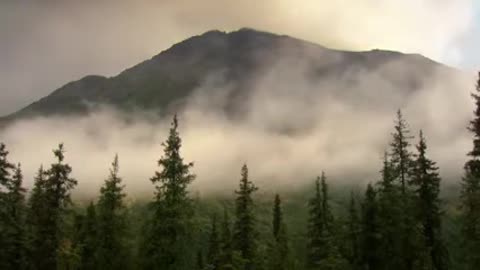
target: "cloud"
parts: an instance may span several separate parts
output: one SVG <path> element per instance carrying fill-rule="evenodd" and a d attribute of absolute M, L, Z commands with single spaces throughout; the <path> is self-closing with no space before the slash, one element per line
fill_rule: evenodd
<path fill-rule="evenodd" d="M 402 107 L 414 136 L 423 128 L 428 140 L 430 156 L 440 164 L 442 177 L 448 182 L 458 182 L 471 140 L 466 128 L 473 107 L 469 92 L 473 89 L 473 76 L 456 72 L 437 65 L 431 74 L 422 78 L 416 91 L 396 85 L 389 73 L 406 80 L 411 77 L 412 69 L 402 60 L 392 59 L 371 69 L 347 66 L 343 77 L 330 77 L 319 79 L 310 76 L 311 65 L 308 61 L 296 63 L 296 69 L 289 69 L 292 58 L 284 57 L 269 65 L 269 69 L 251 83 L 252 90 L 241 104 L 243 115 L 236 118 L 226 116 L 223 112 L 229 92 L 235 88 L 220 73 L 212 73 L 189 98 L 186 107 L 179 112 L 180 130 L 183 141 L 182 153 L 187 161 L 195 161 L 194 172 L 198 177 L 192 188 L 201 192 L 221 191 L 230 192 L 236 187 L 241 165 L 246 162 L 251 170 L 251 178 L 263 188 L 278 189 L 290 189 L 299 188 L 311 182 L 322 170 L 326 170 L 331 180 L 336 183 L 364 183 L 377 180 L 383 152 L 388 146 L 396 110 Z M 23 120 L 10 127 L 0 135 L 11 151 L 11 160 L 22 162 L 28 185 L 41 162 L 46 166 L 54 160 L 51 151 L 59 142 L 65 142 L 67 160 L 74 168 L 74 176 L 80 180 L 78 191 L 88 194 L 95 194 L 108 172 L 109 165 L 115 153 L 119 153 L 121 171 L 130 194 L 151 194 L 153 189 L 149 180 L 156 168 L 156 162 L 162 154 L 161 142 L 166 139 L 170 118 L 156 120 L 142 115 L 125 115 L 110 108 L 104 108 L 89 116 L 70 118 L 59 117 Z M 308 59 L 319 56 L 310 55 Z"/>
<path fill-rule="evenodd" d="M 246 26 L 298 37 L 331 47 L 352 50 L 363 50 L 378 48 L 420 53 L 435 59 L 455 63 L 463 56 L 457 45 L 472 25 L 473 0 L 400 0 L 306 0 L 300 1 L 278 0 L 255 1 L 251 0 L 235 1 L 210 0 L 196 1 L 179 0 L 103 1 L 51 1 L 31 2 L 25 1 L 1 1 L 0 6 L 0 34 L 2 41 L 0 45 L 0 114 L 6 114 L 44 96 L 65 83 L 88 74 L 113 75 L 156 54 L 160 51 L 190 36 L 212 29 L 233 30 Z"/>

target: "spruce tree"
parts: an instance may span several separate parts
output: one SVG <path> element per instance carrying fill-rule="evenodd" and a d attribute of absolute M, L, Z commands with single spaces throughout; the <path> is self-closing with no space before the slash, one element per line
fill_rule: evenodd
<path fill-rule="evenodd" d="M 360 231 L 360 223 L 356 204 L 353 192 L 351 192 L 350 198 L 350 202 L 348 214 L 347 229 L 348 233 L 347 234 L 347 248 L 346 252 L 347 256 L 346 256 L 353 270 L 360 269 L 360 248 L 359 246 L 361 229 Z"/>
<path fill-rule="evenodd" d="M 98 267 L 105 270 L 112 269 L 124 269 L 128 268 L 129 251 L 127 245 L 127 231 L 126 208 L 123 201 L 125 197 L 124 188 L 121 177 L 119 175 L 119 164 L 118 155 L 116 155 L 112 164 L 109 177 L 104 183 L 100 191 L 100 197 L 98 203 L 98 236 L 96 257 L 98 262 Z"/>
<path fill-rule="evenodd" d="M 405 196 L 407 192 L 407 186 L 410 179 L 413 167 L 413 158 L 410 149 L 411 145 L 410 140 L 414 138 L 410 134 L 407 123 L 403 117 L 401 110 L 398 110 L 397 114 L 397 118 L 395 123 L 394 132 L 392 133 L 391 152 L 390 151 L 391 157 L 390 161 L 392 168 L 392 172 L 394 176 L 400 185 L 402 194 Z"/>
<path fill-rule="evenodd" d="M 28 253 L 29 260 L 28 261 L 30 269 L 42 269 L 38 266 L 42 265 L 42 262 L 48 252 L 47 248 L 49 248 L 44 231 L 48 223 L 48 209 L 46 193 L 46 173 L 41 165 L 34 179 L 34 186 L 30 194 L 27 205 L 27 216 L 28 224 L 27 228 L 28 232 L 28 244 L 29 248 Z"/>
<path fill-rule="evenodd" d="M 8 265 L 6 269 L 26 269 L 27 241 L 25 227 L 26 222 L 25 218 L 26 213 L 25 196 L 26 190 L 23 186 L 23 176 L 20 163 L 14 169 L 12 177 L 7 186 L 6 200 L 7 212 L 7 216 L 5 234 L 7 240 L 6 247 L 7 265 Z"/>
<path fill-rule="evenodd" d="M 382 175 L 381 179 L 378 183 L 378 217 L 381 242 L 380 243 L 380 249 L 382 261 L 380 269 L 385 269 L 400 270 L 405 269 L 403 253 L 403 238 L 402 229 L 403 215 L 402 211 L 404 211 L 402 203 L 402 189 L 395 181 L 395 177 L 394 170 L 390 161 L 387 153 L 385 153 L 381 175 Z"/>
<path fill-rule="evenodd" d="M 221 225 L 220 238 L 220 243 L 219 266 L 219 270 L 231 270 L 236 269 L 234 266 L 234 253 L 232 245 L 232 239 L 231 226 L 229 217 L 227 209 L 225 207 L 223 218 Z"/>
<path fill-rule="evenodd" d="M 191 232 L 193 211 L 191 200 L 188 195 L 188 185 L 194 180 L 195 176 L 189 172 L 194 163 L 185 163 L 180 154 L 182 143 L 178 130 L 178 121 L 176 116 L 174 116 L 169 133 L 168 139 L 162 144 L 164 148 L 164 154 L 157 163 L 162 171 L 157 171 L 151 181 L 155 186 L 156 190 L 153 205 L 153 218 L 146 227 L 147 231 L 146 239 L 144 239 L 142 249 L 144 269 L 181 270 L 190 270 L 194 266 L 195 260 L 195 252 L 192 253 L 189 243 L 191 239 L 190 230 Z"/>
<path fill-rule="evenodd" d="M 396 202 L 402 207 L 402 211 L 398 212 L 399 216 L 399 231 L 397 231 L 397 236 L 402 239 L 400 253 L 396 255 L 400 257 L 404 260 L 398 267 L 409 270 L 412 269 L 419 259 L 417 249 L 421 244 L 421 234 L 417 220 L 414 218 L 415 214 L 415 195 L 412 190 L 412 176 L 414 167 L 413 154 L 410 149 L 412 144 L 410 142 L 413 137 L 410 133 L 407 123 L 403 117 L 400 109 L 397 113 L 397 117 L 392 137 L 390 155 L 390 163 L 394 179 L 394 183 L 400 187 L 401 193 L 400 200 Z"/>
<path fill-rule="evenodd" d="M 103 269 L 99 266 L 98 259 L 98 254 L 97 249 L 100 248 L 99 242 L 101 236 L 99 233 L 98 219 L 95 205 L 92 201 L 88 206 L 86 210 L 86 214 L 80 222 L 79 226 L 80 255 L 80 270 L 90 270 Z"/>
<path fill-rule="evenodd" d="M 218 270 L 220 266 L 220 248 L 221 248 L 220 244 L 221 244 L 218 232 L 217 225 L 217 219 L 215 214 L 212 218 L 211 225 L 208 242 L 207 265 L 207 269 Z"/>
<path fill-rule="evenodd" d="M 41 229 L 43 236 L 42 250 L 43 256 L 36 265 L 39 270 L 56 270 L 60 262 L 57 258 L 69 258 L 69 242 L 66 236 L 66 225 L 65 220 L 68 208 L 71 204 L 71 191 L 77 185 L 77 181 L 69 176 L 73 170 L 69 165 L 64 163 L 65 155 L 64 144 L 60 144 L 58 148 L 53 151 L 58 162 L 52 164 L 50 169 L 46 173 L 45 191 L 46 209 L 46 220 Z"/>
<path fill-rule="evenodd" d="M 472 270 L 477 269 L 480 264 L 480 234 L 480 148 L 480 72 L 476 88 L 476 93 L 472 94 L 475 104 L 474 118 L 470 123 L 469 130 L 473 135 L 473 149 L 467 154 L 470 158 L 464 166 L 465 174 L 462 180 L 461 198 L 462 214 L 462 232 L 464 240 L 464 250 L 466 266 L 468 270 Z"/>
<path fill-rule="evenodd" d="M 287 229 L 285 224 L 283 220 L 283 216 L 280 196 L 277 193 L 275 196 L 273 209 L 272 228 L 273 243 L 271 245 L 269 253 L 269 261 L 268 265 L 269 269 L 274 270 L 284 270 L 291 269 L 292 265 L 290 258 L 288 240 Z"/>
<path fill-rule="evenodd" d="M 324 250 L 326 244 L 322 236 L 324 228 L 323 227 L 323 218 L 322 195 L 320 185 L 320 177 L 317 177 L 315 184 L 315 192 L 314 197 L 310 199 L 309 204 L 309 213 L 308 232 L 307 237 L 308 241 L 307 250 L 307 268 L 312 269 L 316 268 L 324 256 Z"/>
<path fill-rule="evenodd" d="M 365 269 L 372 270 L 382 270 L 382 259 L 386 260 L 389 258 L 381 258 L 381 234 L 379 220 L 379 213 L 376 192 L 372 185 L 368 184 L 365 194 L 365 198 L 362 206 L 361 229 L 360 244 L 361 260 L 361 264 Z"/>
<path fill-rule="evenodd" d="M 8 161 L 8 155 L 9 153 L 6 148 L 6 144 L 0 143 L 0 269 L 6 269 L 8 260 L 8 240 L 7 238 L 8 232 L 7 232 L 9 216 L 8 209 L 8 203 L 7 196 L 8 188 L 11 184 L 11 176 L 14 165 Z"/>
<path fill-rule="evenodd" d="M 245 270 L 255 269 L 255 262 L 257 258 L 257 245 L 256 241 L 257 237 L 257 233 L 255 229 L 254 205 L 252 197 L 253 193 L 258 189 L 249 178 L 247 165 L 245 163 L 241 170 L 241 176 L 239 188 L 236 192 L 237 196 L 236 201 L 236 216 L 233 233 L 233 243 L 234 249 L 238 251 L 245 262 Z"/>
<path fill-rule="evenodd" d="M 417 206 L 418 217 L 422 226 L 422 230 L 423 238 L 425 242 L 423 247 L 426 248 L 430 258 L 427 261 L 432 263 L 435 270 L 444 270 L 448 269 L 448 254 L 446 251 L 446 247 L 442 239 L 440 199 L 439 200 L 440 186 L 440 179 L 436 163 L 428 159 L 426 152 L 427 150 L 427 144 L 422 132 L 420 130 L 418 146 L 416 146 L 418 153 L 416 157 L 415 164 L 413 183 L 418 200 Z"/>

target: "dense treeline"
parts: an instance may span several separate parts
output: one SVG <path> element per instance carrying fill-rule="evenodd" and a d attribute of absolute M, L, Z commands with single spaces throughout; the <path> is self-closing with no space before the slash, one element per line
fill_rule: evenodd
<path fill-rule="evenodd" d="M 167 140 L 162 144 L 164 152 L 158 161 L 158 169 L 150 180 L 155 190 L 154 199 L 146 205 L 126 203 L 118 156 L 114 157 L 110 171 L 100 190 L 98 199 L 84 207 L 72 203 L 71 194 L 78 182 L 71 176 L 72 168 L 65 162 L 65 147 L 61 144 L 53 151 L 56 161 L 47 169 L 40 167 L 29 192 L 24 188 L 21 165 L 10 163 L 5 144 L 0 145 L 0 269 L 32 269 L 36 270 L 73 269 L 248 270 L 295 270 L 299 269 L 340 270 L 446 270 L 451 269 L 474 270 L 480 265 L 480 77 L 473 98 L 476 103 L 475 115 L 468 128 L 473 133 L 473 148 L 465 165 L 462 183 L 458 218 L 446 218 L 444 202 L 440 198 L 441 179 L 435 162 L 428 158 L 427 137 L 420 131 L 415 142 L 401 111 L 398 112 L 389 147 L 385 152 L 379 180 L 368 184 L 362 196 L 353 191 L 343 206 L 333 202 L 326 174 L 322 173 L 312 184 L 310 199 L 301 198 L 300 208 L 286 210 L 281 195 L 275 194 L 269 204 L 254 194 L 259 190 L 250 177 L 247 165 L 242 166 L 234 200 L 218 200 L 214 203 L 191 197 L 187 189 L 196 176 L 191 172 L 193 164 L 183 160 L 180 152 L 182 143 L 178 130 L 178 122 L 175 115 Z M 458 228 L 456 244 L 444 226 L 445 220 L 450 220 L 450 227 Z M 302 212 L 305 207 L 303 221 L 287 222 L 288 217 L 296 212 Z"/>

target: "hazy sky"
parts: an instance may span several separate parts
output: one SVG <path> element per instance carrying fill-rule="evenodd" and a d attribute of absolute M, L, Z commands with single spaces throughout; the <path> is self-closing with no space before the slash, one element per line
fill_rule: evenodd
<path fill-rule="evenodd" d="M 249 27 L 298 37 L 331 47 L 352 50 L 364 50 L 378 48 L 420 53 L 442 62 L 468 69 L 478 68 L 480 64 L 480 53 L 475 52 L 480 45 L 480 16 L 474 0 L 306 0 L 299 1 L 279 0 L 254 1 L 250 0 L 210 0 L 194 1 L 183 0 L 129 1 L 123 0 L 44 1 L 0 0 L 0 115 L 12 112 L 44 96 L 66 83 L 89 74 L 112 76 L 128 67 L 147 59 L 183 39 L 213 29 L 229 31 L 244 27 Z"/>

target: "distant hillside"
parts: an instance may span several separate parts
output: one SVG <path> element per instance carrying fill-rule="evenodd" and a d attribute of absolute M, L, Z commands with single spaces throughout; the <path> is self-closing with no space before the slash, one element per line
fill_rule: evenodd
<path fill-rule="evenodd" d="M 258 78 L 267 75 L 272 75 L 272 67 L 277 67 L 282 60 L 289 64 L 282 70 L 295 70 L 302 67 L 306 77 L 318 82 L 338 80 L 338 88 L 342 88 L 342 83 L 353 83 L 366 72 L 372 72 L 383 80 L 389 82 L 389 86 L 408 93 L 422 87 L 425 78 L 439 68 L 451 73 L 456 72 L 419 55 L 408 55 L 395 52 L 376 50 L 365 52 L 350 52 L 333 50 L 295 38 L 247 29 L 242 29 L 237 31 L 228 33 L 217 31 L 211 31 L 176 44 L 152 58 L 124 71 L 115 77 L 87 76 L 77 81 L 71 82 L 54 91 L 49 95 L 2 119 L 9 120 L 32 116 L 84 114 L 99 104 L 108 104 L 123 110 L 141 109 L 154 110 L 160 113 L 183 106 L 185 99 L 212 74 L 222 74 L 221 83 L 230 87 L 224 110 L 231 116 L 242 110 L 242 103 L 254 88 Z M 312 91 L 321 91 L 324 89 L 312 89 Z"/>

